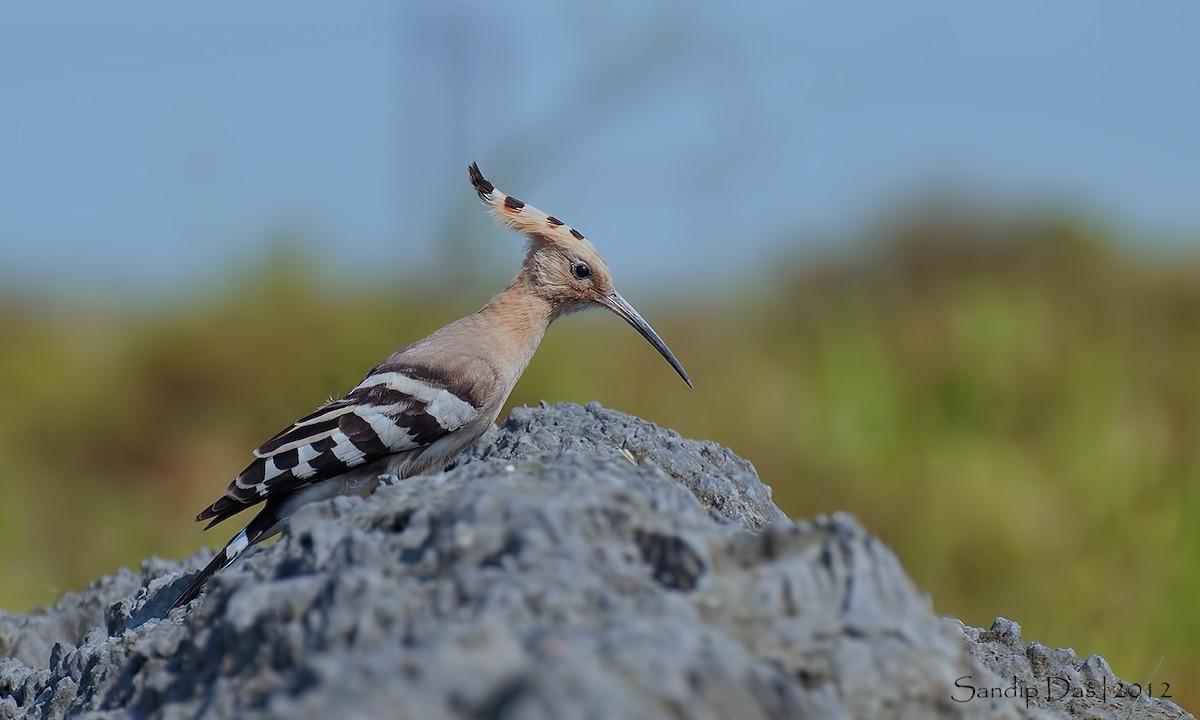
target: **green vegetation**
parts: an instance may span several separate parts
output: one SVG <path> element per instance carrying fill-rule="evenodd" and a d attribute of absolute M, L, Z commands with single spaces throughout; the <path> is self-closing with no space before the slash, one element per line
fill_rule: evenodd
<path fill-rule="evenodd" d="M 999 613 L 1021 622 L 1029 638 L 1103 655 L 1129 681 L 1167 681 L 1184 707 L 1200 705 L 1200 606 L 1195 602 L 1200 541 L 1200 496 L 1200 255 L 1135 256 L 1085 226 L 1046 217 L 1004 222 L 943 215 L 898 221 L 857 256 L 796 263 L 733 304 L 642 307 L 697 381 L 690 392 L 636 334 L 608 315 L 569 319 L 554 328 L 511 401 L 598 401 L 676 428 L 686 436 L 718 440 L 753 461 L 785 510 L 798 517 L 846 509 L 887 540 L 939 611 L 985 627 Z M 22 610 L 151 554 L 177 557 L 224 541 L 236 528 L 222 526 L 206 536 L 191 519 L 243 465 L 252 446 L 332 393 L 346 391 L 383 355 L 482 302 L 490 289 L 413 308 L 417 294 L 366 287 L 333 289 L 315 280 L 319 272 L 293 260 L 260 268 L 226 290 L 150 311 L 31 307 L 14 298 L 0 301 L 0 458 L 0 547 L 5 567 L 0 607 Z"/>

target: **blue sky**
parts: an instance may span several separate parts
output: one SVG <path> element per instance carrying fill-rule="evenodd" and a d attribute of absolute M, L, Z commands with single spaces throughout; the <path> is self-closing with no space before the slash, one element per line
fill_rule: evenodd
<path fill-rule="evenodd" d="M 594 240 L 626 286 L 688 287 L 725 271 L 748 277 L 783 253 L 864 227 L 889 207 L 936 187 L 969 188 L 1003 206 L 1066 204 L 1129 228 L 1134 236 L 1200 236 L 1200 43 L 1200 3 L 1179 1 L 1148 4 L 931 2 L 906 4 L 642 2 L 498 4 L 452 0 L 442 3 L 219 2 L 193 6 L 122 2 L 0 9 L 0 284 L 52 292 L 161 292 L 211 281 L 265 254 L 274 237 L 299 231 L 338 276 L 398 280 L 461 261 L 479 268 L 515 268 L 521 243 L 489 225 L 465 181 L 465 165 L 476 160 L 499 187 L 577 225 Z"/>

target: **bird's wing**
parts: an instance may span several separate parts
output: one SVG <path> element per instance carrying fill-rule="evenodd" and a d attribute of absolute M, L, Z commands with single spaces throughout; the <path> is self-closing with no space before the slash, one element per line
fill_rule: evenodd
<path fill-rule="evenodd" d="M 458 430 L 477 417 L 479 410 L 472 395 L 461 390 L 456 394 L 451 378 L 426 368 L 385 364 L 373 371 L 343 399 L 330 402 L 290 426 L 254 450 L 255 458 L 229 485 L 224 495 L 197 516 L 197 520 L 210 520 L 209 527 L 259 502 L 287 495 L 299 489 L 342 474 L 348 470 L 394 454 L 418 450 Z"/>

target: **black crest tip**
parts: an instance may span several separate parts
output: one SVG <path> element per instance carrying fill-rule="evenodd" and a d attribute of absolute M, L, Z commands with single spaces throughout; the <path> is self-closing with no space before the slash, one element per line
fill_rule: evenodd
<path fill-rule="evenodd" d="M 476 162 L 472 163 L 468 169 L 470 179 L 479 196 L 484 199 L 494 191 L 494 185 L 483 176 Z"/>

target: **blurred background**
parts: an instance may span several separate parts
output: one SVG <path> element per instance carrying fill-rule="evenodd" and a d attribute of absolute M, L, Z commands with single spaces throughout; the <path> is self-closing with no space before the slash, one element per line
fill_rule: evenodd
<path fill-rule="evenodd" d="M 0 609 L 22 612 L 152 554 L 175 558 L 222 543 L 238 528 L 228 523 L 205 535 L 192 519 L 247 462 L 251 448 L 331 395 L 342 394 L 390 351 L 481 305 L 516 272 L 523 241 L 489 222 L 465 179 L 472 160 L 499 186 L 582 229 L 607 257 L 622 290 L 663 335 L 697 382 L 690 392 L 639 336 L 607 313 L 570 318 L 554 327 L 510 402 L 596 401 L 729 446 L 753 462 L 790 516 L 851 511 L 890 544 L 939 612 L 985 627 L 999 614 L 1021 622 L 1027 639 L 1104 655 L 1127 681 L 1166 683 L 1184 707 L 1200 704 L 1199 516 L 1200 505 L 1200 65 L 1200 4 L 1176 2 L 1115 7 L 1082 2 L 849 6 L 825 3 L 491 3 L 454 1 L 339 4 L 288 1 L 177 7 L 128 2 L 0 10 Z"/>

